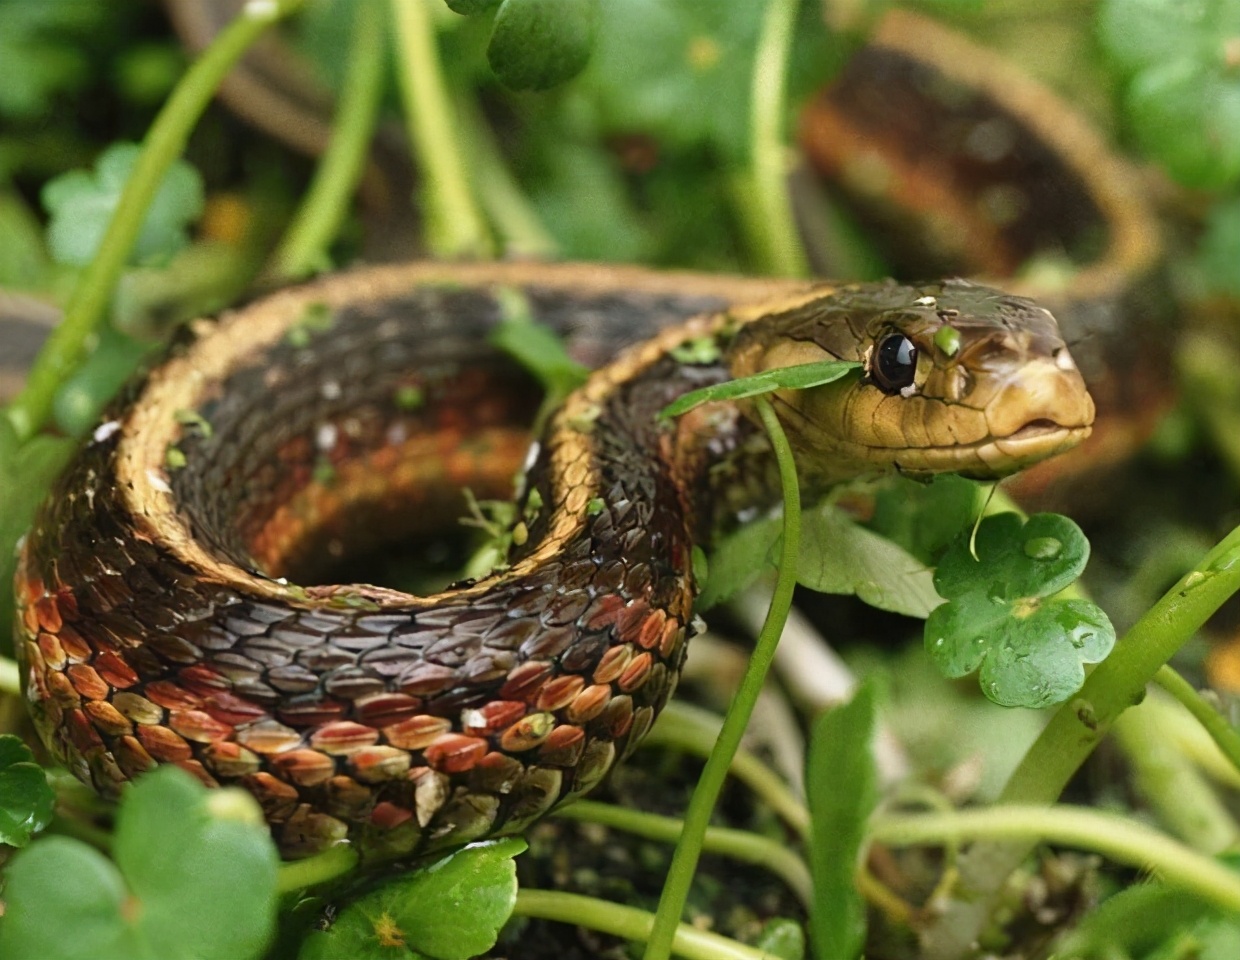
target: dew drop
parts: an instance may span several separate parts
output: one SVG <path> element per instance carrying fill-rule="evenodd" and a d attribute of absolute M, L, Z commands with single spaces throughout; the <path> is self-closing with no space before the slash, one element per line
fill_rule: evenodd
<path fill-rule="evenodd" d="M 1042 560 L 1049 560 L 1058 557 L 1063 549 L 1063 544 L 1058 539 L 1051 537 L 1035 537 L 1026 541 L 1023 549 L 1026 556 L 1033 559 Z"/>

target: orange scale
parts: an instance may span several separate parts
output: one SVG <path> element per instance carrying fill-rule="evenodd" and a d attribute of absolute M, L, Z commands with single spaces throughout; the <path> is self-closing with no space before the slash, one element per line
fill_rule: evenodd
<path fill-rule="evenodd" d="M 234 727 L 219 722 L 204 711 L 196 710 L 171 710 L 167 724 L 177 733 L 189 741 L 203 743 L 208 743 L 228 738 L 232 733 Z"/>
<path fill-rule="evenodd" d="M 535 700 L 542 686 L 554 670 L 551 664 L 543 661 L 528 661 L 519 665 L 509 672 L 507 680 L 499 692 L 499 697 L 508 700 L 522 700 L 528 702 Z"/>
<path fill-rule="evenodd" d="M 660 656 L 665 660 L 670 659 L 683 642 L 684 636 L 684 630 L 679 621 L 670 617 L 665 623 L 659 645 Z"/>
<path fill-rule="evenodd" d="M 56 595 L 47 594 L 35 601 L 34 607 L 39 627 L 44 630 L 57 634 L 63 626 L 63 622 Z"/>
<path fill-rule="evenodd" d="M 199 664 L 181 669 L 178 673 L 178 678 L 183 686 L 192 693 L 205 697 L 222 692 L 228 692 L 231 686 L 230 682 L 219 673 L 204 665 Z"/>
<path fill-rule="evenodd" d="M 71 683 L 69 679 L 64 673 L 56 672 L 49 672 L 44 675 L 48 692 L 47 699 L 62 708 L 73 708 L 81 704 L 81 697 Z"/>
<path fill-rule="evenodd" d="M 603 684 L 610 683 L 620 676 L 628 666 L 633 654 L 632 646 L 628 644 L 622 644 L 611 647 L 603 656 L 593 673 L 593 679 L 596 684 Z"/>
<path fill-rule="evenodd" d="M 324 754 L 312 749 L 301 748 L 288 751 L 275 756 L 271 761 L 272 767 L 286 779 L 302 787 L 311 787 L 325 782 L 335 774 L 336 770 L 334 760 Z"/>
<path fill-rule="evenodd" d="M 312 746 L 332 755 L 346 755 L 362 748 L 375 744 L 379 738 L 379 730 L 350 721 L 337 721 L 323 726 L 314 731 L 310 741 Z"/>
<path fill-rule="evenodd" d="M 461 734 L 449 733 L 438 738 L 426 748 L 424 754 L 426 761 L 433 769 L 445 773 L 458 773 L 468 771 L 488 752 L 489 746 L 486 740 Z"/>
<path fill-rule="evenodd" d="M 632 660 L 617 680 L 617 684 L 621 690 L 627 693 L 635 690 L 642 686 L 649 677 L 652 664 L 652 655 L 648 652 L 643 652 Z"/>
<path fill-rule="evenodd" d="M 56 635 L 42 631 L 38 636 L 37 645 L 43 662 L 52 668 L 58 670 L 63 668 L 67 659 L 65 652 Z"/>
<path fill-rule="evenodd" d="M 506 728 L 524 716 L 527 711 L 527 706 L 524 702 L 507 700 L 494 700 L 479 708 L 462 711 L 462 726 L 472 735 L 484 736 Z"/>
<path fill-rule="evenodd" d="M 232 694 L 218 694 L 207 699 L 202 707 L 211 717 L 223 724 L 234 727 L 255 722 L 269 716 L 266 710 L 259 706 Z"/>
<path fill-rule="evenodd" d="M 170 681 L 156 681 L 146 685 L 143 691 L 144 696 L 153 702 L 166 709 L 198 708 L 202 703 L 202 698 L 182 688 Z"/>
<path fill-rule="evenodd" d="M 565 707 L 575 699 L 585 686 L 585 679 L 578 675 L 564 675 L 555 678 L 546 683 L 540 691 L 535 705 L 539 710 L 552 711 Z"/>
<path fill-rule="evenodd" d="M 74 664 L 67 669 L 66 673 L 75 690 L 82 696 L 88 699 L 99 700 L 106 699 L 109 692 L 109 687 L 92 667 L 84 664 Z"/>
<path fill-rule="evenodd" d="M 103 746 L 103 741 L 83 710 L 79 709 L 75 709 L 65 712 L 64 724 L 71 742 L 77 750 L 83 753 Z"/>
<path fill-rule="evenodd" d="M 580 758 L 585 743 L 585 732 L 579 727 L 571 725 L 561 725 L 554 728 L 544 741 L 538 752 L 538 759 L 540 763 L 562 766 L 575 766 Z"/>
<path fill-rule="evenodd" d="M 412 819 L 413 811 L 386 801 L 382 801 L 375 806 L 370 816 L 370 822 L 380 829 L 392 829 Z"/>
<path fill-rule="evenodd" d="M 138 675 L 122 657 L 112 652 L 105 652 L 95 660 L 94 666 L 102 678 L 114 688 L 125 689 L 134 685 L 139 681 Z"/>
<path fill-rule="evenodd" d="M 301 735 L 291 728 L 274 720 L 266 719 L 235 731 L 235 740 L 256 753 L 264 755 L 281 753 L 299 747 L 301 743 Z"/>
<path fill-rule="evenodd" d="M 161 762 L 172 762 L 191 759 L 192 751 L 188 743 L 180 736 L 166 727 L 149 725 L 142 725 L 137 728 L 138 739 L 150 756 Z"/>
<path fill-rule="evenodd" d="M 650 612 L 650 606 L 643 600 L 634 600 L 617 616 L 615 626 L 616 634 L 625 641 L 633 641 L 640 630 L 642 624 Z"/>
<path fill-rule="evenodd" d="M 596 684 L 587 687 L 580 693 L 566 709 L 566 718 L 575 723 L 582 723 L 592 719 L 600 714 L 612 697 L 612 687 L 608 684 Z"/>
<path fill-rule="evenodd" d="M 419 715 L 382 729 L 383 737 L 391 745 L 408 750 L 419 750 L 428 746 L 439 737 L 451 729 L 451 721 L 443 717 L 428 715 Z"/>
<path fill-rule="evenodd" d="M 623 598 L 614 594 L 608 594 L 595 600 L 583 618 L 584 625 L 590 629 L 601 629 L 614 623 L 624 606 Z"/>
<path fill-rule="evenodd" d="M 546 713 L 535 713 L 524 718 L 505 730 L 500 739 L 500 745 L 503 750 L 510 752 L 521 752 L 540 746 L 547 738 L 555 726 L 554 714 Z"/>
<path fill-rule="evenodd" d="M 133 733 L 133 724 L 110 703 L 100 700 L 87 703 L 83 709 L 94 725 L 104 735 L 113 737 Z"/>
<path fill-rule="evenodd" d="M 662 610 L 657 609 L 644 620 L 639 628 L 636 640 L 637 644 L 644 649 L 651 650 L 657 647 L 660 643 L 667 620 L 667 614 Z"/>
<path fill-rule="evenodd" d="M 91 658 L 93 652 L 90 646 L 75 628 L 66 624 L 58 633 L 59 642 L 67 657 L 76 662 L 82 662 Z"/>

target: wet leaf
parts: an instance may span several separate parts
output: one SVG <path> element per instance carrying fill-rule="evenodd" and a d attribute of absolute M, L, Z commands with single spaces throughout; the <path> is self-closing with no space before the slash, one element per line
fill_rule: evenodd
<path fill-rule="evenodd" d="M 33 834 L 44 829 L 52 819 L 55 797 L 40 766 L 35 762 L 34 755 L 21 739 L 11 734 L 0 735 L 0 843 L 18 847 L 26 846 Z"/>
<path fill-rule="evenodd" d="M 439 960 L 467 960 L 490 949 L 515 906 L 517 886 L 514 858 L 527 848 L 520 837 L 474 843 L 446 857 L 425 870 L 398 877 L 347 905 L 328 931 L 310 935 L 304 943 L 298 960 L 407 958 L 427 956 Z"/>
<path fill-rule="evenodd" d="M 865 904 L 856 886 L 855 879 L 867 821 L 878 801 L 877 775 L 872 746 L 876 720 L 875 690 L 869 680 L 859 687 L 850 702 L 829 710 L 816 721 L 812 732 L 806 769 L 806 787 L 811 819 L 810 864 L 814 885 L 814 901 L 811 908 L 811 932 L 817 956 L 850 960 L 860 955 L 865 939 Z"/>
<path fill-rule="evenodd" d="M 1084 682 L 1083 664 L 1099 662 L 1109 654 L 1116 637 L 1107 615 L 1090 601 L 1053 596 L 1074 582 L 1086 565 L 1090 546 L 1078 527 L 1068 518 L 1052 514 L 1037 514 L 1024 523 L 1017 514 L 1007 513 L 985 518 L 976 535 L 976 558 L 970 553 L 968 537 L 962 537 L 945 553 L 934 576 L 934 586 L 948 601 L 928 616 L 924 637 L 927 652 L 940 671 L 949 678 L 960 678 L 980 668 L 981 689 L 990 700 L 1005 706 L 1045 707 L 1068 699 Z"/>

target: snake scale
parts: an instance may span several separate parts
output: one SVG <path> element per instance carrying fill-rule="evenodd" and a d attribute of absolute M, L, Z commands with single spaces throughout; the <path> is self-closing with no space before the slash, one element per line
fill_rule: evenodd
<path fill-rule="evenodd" d="M 105 794 L 157 763 L 175 763 L 209 784 L 238 783 L 258 797 L 286 856 L 305 854 L 349 836 L 370 852 L 408 855 L 523 827 L 561 801 L 585 793 L 644 735 L 674 687 L 692 629 L 693 551 L 712 525 L 711 496 L 728 497 L 714 467 L 753 444 L 742 413 L 728 404 L 664 423 L 657 412 L 688 389 L 767 369 L 831 358 L 863 362 L 864 374 L 775 400 L 805 477 L 827 482 L 889 470 L 999 476 L 1073 445 L 1088 434 L 1094 406 L 1048 312 L 1027 300 L 965 283 L 813 287 L 744 307 L 745 287 L 697 278 L 571 266 L 432 266 L 371 270 L 273 296 L 198 329 L 96 428 L 26 537 L 18 574 L 19 642 L 37 725 L 56 757 Z M 383 539 L 441 532 L 461 512 L 460 487 L 503 497 L 526 444 L 524 432 L 538 390 L 486 340 L 514 295 L 535 319 L 581 340 L 593 315 L 658 331 L 596 372 L 555 414 L 527 462 L 520 525 L 507 568 L 422 598 L 368 585 L 312 586 L 325 558 L 346 557 Z M 718 349 L 685 360 L 683 350 L 706 341 Z M 608 352 L 611 329 L 592 331 Z"/>

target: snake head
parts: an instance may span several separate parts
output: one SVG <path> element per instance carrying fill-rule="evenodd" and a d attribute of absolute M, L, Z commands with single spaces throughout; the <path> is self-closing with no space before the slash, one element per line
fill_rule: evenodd
<path fill-rule="evenodd" d="M 815 389 L 777 393 L 777 407 L 806 476 L 830 481 L 892 471 L 923 477 L 948 471 L 979 479 L 999 478 L 1074 447 L 1090 434 L 1095 405 L 1050 313 L 1032 301 L 959 280 L 922 285 L 840 288 L 742 328 L 729 359 L 734 376 L 795 364 L 834 359 L 861 362 L 861 372 Z"/>

